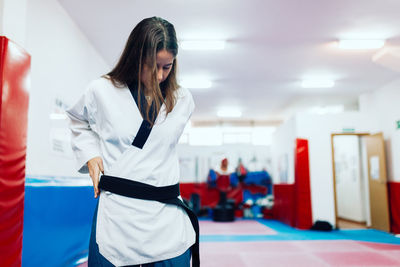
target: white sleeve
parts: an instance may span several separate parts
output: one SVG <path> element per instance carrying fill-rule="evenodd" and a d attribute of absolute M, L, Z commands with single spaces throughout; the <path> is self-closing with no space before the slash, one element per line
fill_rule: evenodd
<path fill-rule="evenodd" d="M 81 173 L 88 173 L 87 161 L 95 157 L 101 156 L 99 142 L 99 136 L 93 129 L 95 122 L 93 114 L 96 112 L 96 105 L 93 96 L 93 91 L 88 87 L 77 103 L 70 108 L 66 112 L 70 120 L 70 129 L 72 133 L 71 140 L 72 149 L 75 155 L 77 163 L 77 170 Z"/>
<path fill-rule="evenodd" d="M 193 97 L 190 91 L 188 90 L 189 106 L 189 111 L 188 109 L 189 115 L 188 120 L 190 119 L 195 108 L 195 104 L 193 98 Z"/>

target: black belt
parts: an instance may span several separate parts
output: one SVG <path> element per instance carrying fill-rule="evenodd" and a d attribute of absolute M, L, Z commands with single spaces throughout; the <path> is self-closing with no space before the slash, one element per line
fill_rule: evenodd
<path fill-rule="evenodd" d="M 197 217 L 193 211 L 178 198 L 180 194 L 179 188 L 179 184 L 168 186 L 158 187 L 143 183 L 122 178 L 105 175 L 102 175 L 99 184 L 100 189 L 124 196 L 134 198 L 148 200 L 153 200 L 168 204 L 175 205 L 183 208 L 187 213 L 189 217 L 196 234 L 196 243 L 191 247 L 192 253 L 192 266 L 196 267 L 200 266 L 199 247 L 199 225 Z"/>

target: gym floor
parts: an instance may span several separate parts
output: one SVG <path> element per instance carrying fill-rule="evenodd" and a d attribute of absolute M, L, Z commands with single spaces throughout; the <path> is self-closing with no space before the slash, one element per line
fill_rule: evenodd
<path fill-rule="evenodd" d="M 200 239 L 201 259 L 201 266 L 205 267 L 238 266 L 322 266 L 400 266 L 400 239 L 390 234 L 375 230 L 367 229 L 336 230 L 329 232 L 323 232 L 294 229 L 277 221 L 264 219 L 252 220 L 239 219 L 231 223 L 219 223 L 208 220 L 200 220 L 201 235 Z M 84 262 L 80 267 L 88 266 Z"/>

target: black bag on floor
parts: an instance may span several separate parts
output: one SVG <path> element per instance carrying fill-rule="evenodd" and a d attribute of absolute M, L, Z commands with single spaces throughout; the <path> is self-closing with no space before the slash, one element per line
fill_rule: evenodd
<path fill-rule="evenodd" d="M 333 227 L 332 226 L 329 222 L 325 221 L 317 220 L 310 229 L 312 230 L 323 231 L 332 231 Z"/>
<path fill-rule="evenodd" d="M 217 205 L 213 210 L 213 215 L 212 217 L 213 221 L 222 222 L 233 222 L 235 219 L 234 212 L 234 208 L 232 205 L 226 204 L 224 205 Z"/>

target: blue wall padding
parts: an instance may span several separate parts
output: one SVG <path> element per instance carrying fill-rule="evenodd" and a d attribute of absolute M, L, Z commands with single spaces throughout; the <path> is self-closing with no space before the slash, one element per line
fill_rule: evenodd
<path fill-rule="evenodd" d="M 271 184 L 271 178 L 268 172 L 266 171 L 259 171 L 255 172 L 248 172 L 245 179 L 244 178 L 244 183 L 247 184 L 263 185 L 267 186 Z"/>
<path fill-rule="evenodd" d="M 209 172 L 207 179 L 208 179 L 207 182 L 210 187 L 216 187 L 217 174 L 216 173 L 214 170 L 210 169 Z"/>
<path fill-rule="evenodd" d="M 51 186 L 25 186 L 25 193 L 24 222 L 23 238 L 22 267 L 52 266 L 50 267 L 63 266 L 75 266 L 78 260 L 87 257 L 91 225 L 93 214 L 97 201 L 93 196 L 93 187 L 89 186 L 81 187 Z"/>
<path fill-rule="evenodd" d="M 243 182 L 246 184 L 250 185 L 254 184 L 255 185 L 262 185 L 267 187 L 268 189 L 268 194 L 271 194 L 272 192 L 272 181 L 271 177 L 267 171 L 259 171 L 255 172 L 248 172 Z"/>
<path fill-rule="evenodd" d="M 236 173 L 232 173 L 230 176 L 230 182 L 231 186 L 236 187 L 238 185 L 239 181 L 238 177 Z"/>

